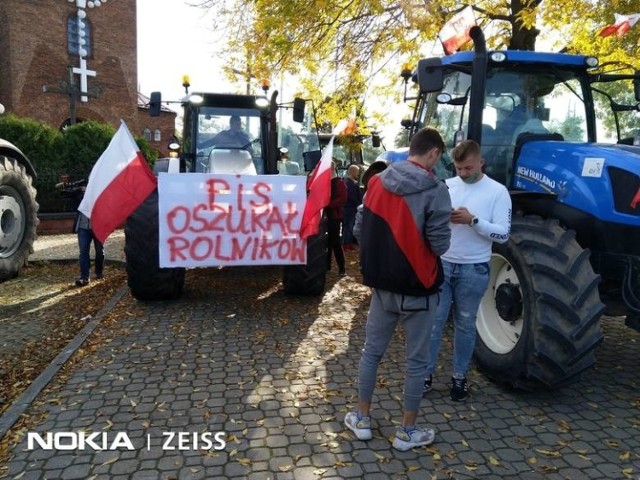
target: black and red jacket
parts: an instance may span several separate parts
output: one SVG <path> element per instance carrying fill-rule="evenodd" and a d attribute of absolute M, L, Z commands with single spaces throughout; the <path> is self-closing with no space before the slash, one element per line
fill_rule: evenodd
<path fill-rule="evenodd" d="M 360 244 L 360 261 L 365 285 L 405 295 L 420 296 L 436 293 L 443 280 L 443 274 L 439 256 L 449 248 L 451 231 L 449 226 L 451 202 L 446 185 L 414 162 L 404 161 L 392 165 L 383 172 L 370 179 L 362 208 L 358 211 L 354 233 Z"/>

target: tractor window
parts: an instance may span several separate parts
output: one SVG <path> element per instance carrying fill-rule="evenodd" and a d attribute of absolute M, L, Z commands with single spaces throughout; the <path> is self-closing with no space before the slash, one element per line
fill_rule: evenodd
<path fill-rule="evenodd" d="M 487 80 L 485 109 L 483 113 L 483 124 L 490 126 L 494 129 L 490 134 L 490 145 L 515 145 L 518 136 L 523 133 L 560 133 L 566 140 L 577 141 L 585 141 L 587 135 L 585 110 L 581 84 L 572 72 L 553 69 L 510 70 L 501 68 L 490 71 Z"/>
<path fill-rule="evenodd" d="M 196 171 L 205 172 L 213 171 L 211 163 L 212 152 L 216 150 L 247 151 L 250 155 L 253 163 L 258 174 L 264 173 L 264 160 L 261 145 L 261 120 L 259 111 L 252 109 L 244 109 L 209 107 L 204 107 L 199 110 L 196 134 L 197 150 L 197 160 Z M 238 159 L 247 158 L 238 155 Z"/>
<path fill-rule="evenodd" d="M 471 78 L 468 74 L 460 72 L 453 72 L 445 76 L 443 90 L 428 96 L 418 119 L 419 127 L 430 125 L 437 129 L 443 137 L 447 148 L 454 148 L 457 138 L 466 138 L 466 126 L 468 118 L 468 110 L 467 105 Z M 437 98 L 440 93 L 448 94 L 449 101 L 443 101 L 441 96 L 439 102 Z M 460 130 L 464 130 L 462 137 L 455 135 Z"/>
<path fill-rule="evenodd" d="M 499 182 L 509 184 L 512 174 L 515 146 L 520 135 L 528 133 L 539 134 L 559 133 L 567 141 L 583 142 L 587 140 L 587 122 L 584 101 L 581 94 L 582 84 L 572 71 L 547 68 L 533 67 L 529 69 L 496 68 L 489 71 L 486 84 L 485 105 L 483 112 L 482 145 L 486 173 Z"/>
<path fill-rule="evenodd" d="M 305 169 L 305 153 L 310 152 L 319 151 L 321 147 L 317 131 L 314 125 L 316 125 L 313 106 L 312 105 L 310 99 L 305 107 L 305 115 L 302 122 L 294 122 L 292 109 L 286 105 L 281 107 L 279 112 L 278 129 L 278 147 L 280 151 L 280 157 L 277 163 L 278 170 L 281 174 L 296 175 L 304 175 L 307 173 Z"/>
<path fill-rule="evenodd" d="M 598 142 L 606 142 L 636 145 L 640 134 L 640 111 L 634 95 L 633 83 L 629 80 L 617 80 L 613 82 L 596 83 L 593 88 L 596 114 L 596 133 Z"/>

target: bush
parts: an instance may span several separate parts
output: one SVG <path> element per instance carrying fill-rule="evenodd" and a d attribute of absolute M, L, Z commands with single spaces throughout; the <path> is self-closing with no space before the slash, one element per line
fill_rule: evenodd
<path fill-rule="evenodd" d="M 60 151 L 62 144 L 62 135 L 60 131 L 53 127 L 43 122 L 27 118 L 20 118 L 12 114 L 0 117 L 0 137 L 16 145 L 27 157 L 31 162 L 37 172 L 51 166 L 57 166 L 62 160 L 59 154 L 54 153 Z"/>
<path fill-rule="evenodd" d="M 28 118 L 20 118 L 12 114 L 7 115 L 0 117 L 0 137 L 12 143 L 24 153 L 34 167 L 37 175 L 33 183 L 37 191 L 37 200 L 40 205 L 40 212 L 65 210 L 65 202 L 61 198 L 60 194 L 55 191 L 54 186 L 57 181 L 59 171 L 65 160 L 61 154 L 63 142 L 62 132 L 43 122 Z"/>
<path fill-rule="evenodd" d="M 142 154 L 144 155 L 145 159 L 150 166 L 153 166 L 159 155 L 155 150 L 150 147 L 149 142 L 145 138 L 141 136 L 136 136 L 135 140 Z"/>
<path fill-rule="evenodd" d="M 110 142 L 116 131 L 112 125 L 93 121 L 87 121 L 68 127 L 62 132 L 47 124 L 33 119 L 22 118 L 9 114 L 0 118 L 0 137 L 13 143 L 26 155 L 34 167 L 37 177 L 33 182 L 38 194 L 41 212 L 47 213 L 73 211 L 69 203 L 55 187 L 61 174 L 68 174 L 71 181 L 87 179 L 93 167 Z M 136 143 L 151 166 L 158 155 L 152 150 L 144 137 L 136 137 Z"/>
<path fill-rule="evenodd" d="M 96 162 L 107 147 L 115 133 L 115 129 L 112 125 L 93 121 L 86 121 L 66 128 L 63 133 L 63 148 L 62 152 L 63 162 L 61 166 L 63 170 L 58 172 L 59 174 L 66 173 L 73 177 L 83 178 L 87 178 Z"/>

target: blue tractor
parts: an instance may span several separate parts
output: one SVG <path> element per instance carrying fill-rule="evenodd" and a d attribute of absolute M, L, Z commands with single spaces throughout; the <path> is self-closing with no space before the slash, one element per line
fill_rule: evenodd
<path fill-rule="evenodd" d="M 512 234 L 507 244 L 494 244 L 490 285 L 480 307 L 477 322 L 476 364 L 490 378 L 525 390 L 552 389 L 574 382 L 595 363 L 595 350 L 604 337 L 599 324 L 607 303 L 623 299 L 627 325 L 640 331 L 639 275 L 640 271 L 640 143 L 634 124 L 640 128 L 639 105 L 618 104 L 611 92 L 627 92 L 640 102 L 640 73 L 605 73 L 595 57 L 526 51 L 487 51 L 481 29 L 472 27 L 474 49 L 444 57 L 421 59 L 413 78 L 420 87 L 410 128 L 414 132 L 427 125 L 441 131 L 449 148 L 465 138 L 476 140 L 482 147 L 486 174 L 508 186 L 513 200 Z M 607 110 L 618 137 L 607 143 L 598 140 L 606 131 L 603 110 Z M 436 173 L 443 177 L 455 175 L 453 166 L 446 153 Z"/>

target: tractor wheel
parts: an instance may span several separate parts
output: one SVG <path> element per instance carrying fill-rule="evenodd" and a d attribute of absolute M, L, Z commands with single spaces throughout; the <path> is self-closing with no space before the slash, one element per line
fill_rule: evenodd
<path fill-rule="evenodd" d="M 323 293 L 325 289 L 327 265 L 327 225 L 326 218 L 323 216 L 318 234 L 308 237 L 307 242 L 307 265 L 289 265 L 284 267 L 283 272 L 283 289 L 285 293 L 296 295 L 319 295 Z"/>
<path fill-rule="evenodd" d="M 158 193 L 156 189 L 125 222 L 125 249 L 128 283 L 132 296 L 139 300 L 148 301 L 154 301 L 174 299 L 180 296 L 183 289 L 185 272 L 184 268 L 159 268 L 159 234 L 158 211 Z"/>
<path fill-rule="evenodd" d="M 29 256 L 33 251 L 34 242 L 36 238 L 36 228 L 39 222 L 37 215 L 39 206 L 36 200 L 36 191 L 32 185 L 32 179 L 26 172 L 25 168 L 13 158 L 0 155 L 0 282 L 16 277 L 27 262 Z"/>
<path fill-rule="evenodd" d="M 594 350 L 603 338 L 600 328 L 599 320 L 604 310 L 598 294 L 599 275 L 594 274 L 589 261 L 590 252 L 580 247 L 575 238 L 575 232 L 563 229 L 557 221 L 517 215 L 513 218 L 510 240 L 504 244 L 494 244 L 489 286 L 478 311 L 475 357 L 479 369 L 492 380 L 526 390 L 544 390 L 558 388 L 575 382 L 583 372 L 595 363 Z"/>

